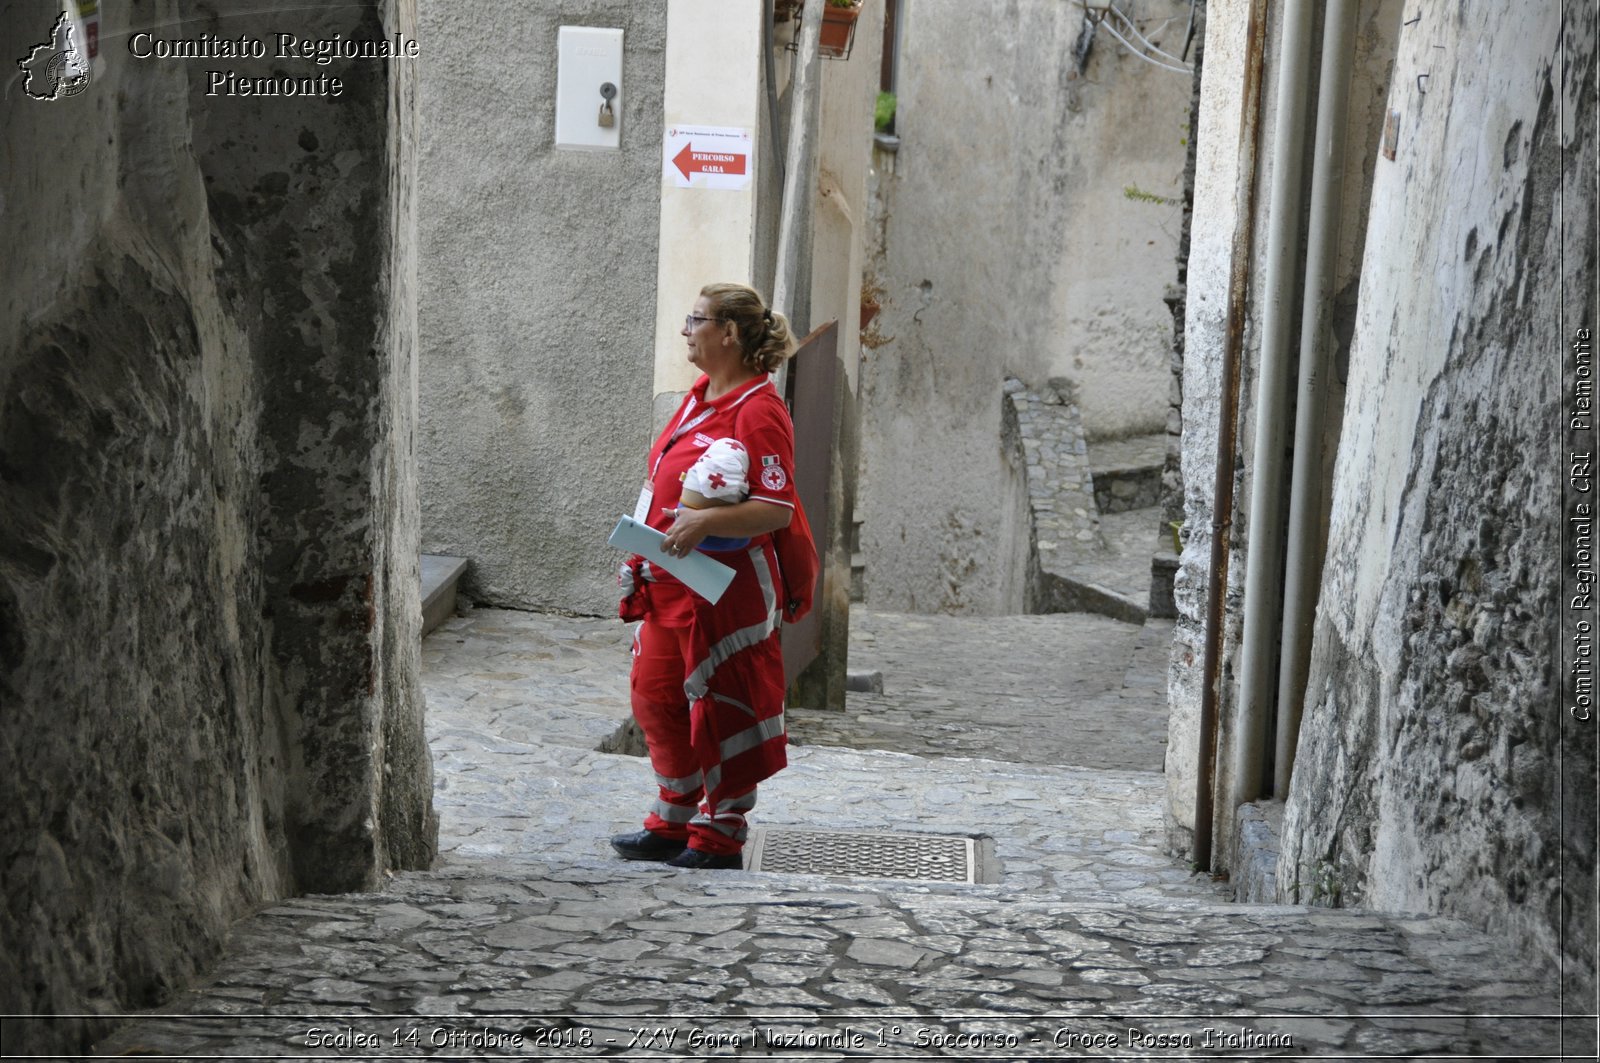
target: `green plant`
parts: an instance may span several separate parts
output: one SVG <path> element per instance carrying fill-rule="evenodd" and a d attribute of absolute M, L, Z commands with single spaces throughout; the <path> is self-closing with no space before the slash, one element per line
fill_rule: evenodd
<path fill-rule="evenodd" d="M 875 131 L 880 132 L 886 132 L 892 127 L 896 110 L 897 98 L 895 93 L 889 92 L 880 92 L 877 97 L 875 109 Z"/>
<path fill-rule="evenodd" d="M 1123 194 L 1126 199 L 1158 205 L 1181 205 L 1182 201 L 1180 198 L 1162 196 L 1142 190 L 1135 185 L 1129 185 L 1124 187 Z"/>
<path fill-rule="evenodd" d="M 828 6 L 839 8 L 848 8 L 856 6 L 860 0 L 828 0 Z"/>
<path fill-rule="evenodd" d="M 1301 864 L 1299 869 L 1303 875 L 1309 872 L 1308 876 L 1293 883 L 1289 887 L 1295 899 L 1299 903 L 1302 889 L 1309 894 L 1303 902 L 1313 906 L 1338 908 L 1342 906 L 1343 885 L 1341 873 L 1335 863 L 1322 859 L 1314 866 Z"/>

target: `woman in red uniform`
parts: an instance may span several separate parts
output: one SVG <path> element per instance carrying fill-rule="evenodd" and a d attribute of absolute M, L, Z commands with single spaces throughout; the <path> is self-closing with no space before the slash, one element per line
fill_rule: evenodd
<path fill-rule="evenodd" d="M 703 372 L 650 451 L 640 519 L 666 535 L 663 549 L 680 557 L 707 545 L 749 539 L 712 555 L 735 570 L 734 579 L 715 606 L 637 555 L 622 567 L 620 616 L 641 622 L 634 639 L 631 693 L 633 713 L 644 733 L 659 793 L 640 831 L 612 838 L 613 847 L 626 859 L 657 860 L 684 868 L 739 868 L 746 831 L 745 814 L 755 805 L 756 785 L 786 765 L 786 739 L 783 720 L 784 674 L 779 631 L 786 602 L 770 533 L 788 526 L 797 504 L 793 475 L 793 427 L 786 407 L 769 377 L 795 350 L 786 317 L 767 308 L 757 292 L 740 284 L 717 284 L 704 287 L 684 325 L 689 361 Z M 682 478 L 708 446 L 723 437 L 739 441 L 749 455 L 749 496 L 736 504 L 693 509 L 679 507 Z"/>

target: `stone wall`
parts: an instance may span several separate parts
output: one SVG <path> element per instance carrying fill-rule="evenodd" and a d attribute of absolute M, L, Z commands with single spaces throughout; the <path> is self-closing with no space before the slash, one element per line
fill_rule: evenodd
<path fill-rule="evenodd" d="M 133 59 L 124 48 L 132 30 L 300 37 L 415 35 L 408 2 L 398 1 L 220 18 L 174 2 L 146 5 L 136 26 L 118 5 L 102 8 L 102 61 L 83 94 L 46 103 L 12 90 L 4 102 L 3 216 L 10 247 L 30 260 L 0 291 L 0 762 L 0 1012 L 108 1014 L 154 1005 L 191 980 L 217 952 L 229 921 L 265 898 L 373 886 L 386 866 L 425 866 L 434 851 L 430 777 L 417 684 L 416 532 L 409 448 L 412 344 L 409 209 L 414 131 L 409 65 L 342 61 L 323 69 L 345 80 L 339 99 L 205 97 L 205 63 Z M 99 1027 L 92 1021 L 7 1022 L 8 1051 L 80 1052 Z M 3 11 L 6 41 L 44 42 L 59 9 L 48 2 L 20 2 Z M 227 62 L 244 75 L 267 75 L 284 63 Z"/>
<path fill-rule="evenodd" d="M 1194 203 L 1198 132 L 1194 119 L 1199 113 L 1204 63 L 1206 0 L 1196 0 L 1193 7 L 1194 23 L 1190 59 L 1194 71 L 1190 99 L 1190 132 L 1187 138 L 1182 193 L 1182 218 L 1176 258 L 1176 277 L 1163 296 L 1173 315 L 1173 336 L 1167 422 L 1167 451 L 1160 479 L 1159 503 L 1162 507 L 1161 520 L 1166 523 L 1182 523 L 1185 518 L 1183 507 L 1182 431 L 1183 427 L 1183 380 L 1185 343 L 1184 324 L 1187 306 L 1187 285 Z M 1171 598 L 1171 573 L 1153 575 L 1152 597 Z"/>
<path fill-rule="evenodd" d="M 1594 730 L 1566 714 L 1560 694 L 1561 492 L 1567 469 L 1552 440 L 1563 418 L 1562 371 L 1572 330 L 1595 319 L 1595 11 L 1593 6 L 1502 8 L 1435 1 L 1408 6 L 1388 107 L 1399 119 L 1395 159 L 1379 162 L 1351 358 L 1346 430 L 1340 450 L 1307 703 L 1277 876 L 1281 893 L 1295 898 L 1293 883 L 1328 878 L 1348 903 L 1448 913 L 1495 930 L 1536 951 L 1566 958 L 1570 989 L 1592 996 L 1594 968 Z"/>
<path fill-rule="evenodd" d="M 617 554 L 604 541 L 619 515 L 635 506 L 651 431 L 666 5 L 607 0 L 487 8 L 464 19 L 458 6 L 434 1 L 421 5 L 422 33 L 429 53 L 420 88 L 423 116 L 419 196 L 420 425 L 418 447 L 424 549 L 471 559 L 465 592 L 492 604 L 598 613 L 614 612 Z M 556 36 L 560 25 L 619 26 L 624 32 L 622 147 L 613 153 L 555 149 Z"/>
<path fill-rule="evenodd" d="M 1048 384 L 1036 392 L 1016 378 L 1008 378 L 1003 385 L 1002 442 L 1022 471 L 1027 497 L 1028 584 L 1024 604 L 1025 613 L 1075 611 L 1083 607 L 1061 583 L 1061 572 L 1075 560 L 1105 548 L 1079 409 L 1071 397 L 1071 386 L 1062 380 L 1064 395 Z"/>
<path fill-rule="evenodd" d="M 962 4 L 905 4 L 893 168 L 878 175 L 883 245 L 873 264 L 885 301 L 861 366 L 862 470 L 858 499 L 867 603 L 888 610 L 988 614 L 1021 611 L 1027 548 L 1002 530 L 1012 511 L 997 396 L 1006 375 L 1034 382 L 1062 376 L 1075 385 L 1089 439 L 1161 429 L 1166 424 L 1171 318 L 1161 300 L 1179 235 L 1181 183 L 1190 78 L 1142 62 L 1104 32 L 1096 32 L 1081 69 L 1073 54 L 1087 32 L 1082 6 L 1028 0 L 1007 6 L 1002 17 L 976 20 Z M 1181 50 L 1189 4 L 1149 0 L 1121 5 L 1167 48 Z"/>

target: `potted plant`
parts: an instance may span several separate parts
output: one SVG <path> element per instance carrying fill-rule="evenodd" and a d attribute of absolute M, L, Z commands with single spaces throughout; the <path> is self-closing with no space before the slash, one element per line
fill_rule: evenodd
<path fill-rule="evenodd" d="M 819 51 L 822 56 L 836 58 L 847 58 L 852 44 L 856 21 L 860 13 L 862 0 L 828 0 L 824 9 Z"/>

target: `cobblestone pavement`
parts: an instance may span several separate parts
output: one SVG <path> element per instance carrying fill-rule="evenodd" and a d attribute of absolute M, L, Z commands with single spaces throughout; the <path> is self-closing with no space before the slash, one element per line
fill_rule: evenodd
<path fill-rule="evenodd" d="M 161 1011 L 127 1023 L 99 1050 L 180 1058 L 611 1057 L 643 1058 L 984 1059 L 1445 1055 L 1490 1058 L 1592 1054 L 1593 1035 L 1560 1024 L 1550 979 L 1503 956 L 1494 942 L 1449 920 L 1223 902 L 1218 887 L 1162 855 L 1159 774 L 813 745 L 794 746 L 791 767 L 761 788 L 760 825 L 989 835 L 1002 869 L 997 882 L 979 885 L 750 872 L 691 872 L 615 860 L 606 837 L 637 826 L 650 783 L 643 760 L 594 750 L 625 713 L 626 636 L 616 623 L 479 610 L 431 635 L 424 650 L 443 854 L 432 872 L 397 874 L 381 893 L 293 899 L 241 922 L 210 984 Z M 1018 629 L 979 621 L 912 629 L 890 617 L 865 617 L 860 649 L 882 641 L 880 661 L 961 673 L 958 654 L 1015 643 Z M 1101 697 L 1112 696 L 1127 668 L 1106 645 Z M 989 702 L 990 721 L 1021 710 L 1005 688 Z M 894 701 L 894 668 L 885 669 L 886 702 Z M 910 631 L 925 630 L 920 661 Z"/>
<path fill-rule="evenodd" d="M 1161 771 L 1167 740 L 1165 674 L 1172 622 L 1156 620 L 1145 628 L 1087 613 L 968 618 L 873 613 L 858 607 L 852 611 L 850 672 L 881 672 L 883 693 L 850 692 L 845 713 L 794 709 L 790 726 L 797 742 L 903 751 L 925 756 L 981 756 L 1010 762 Z"/>

